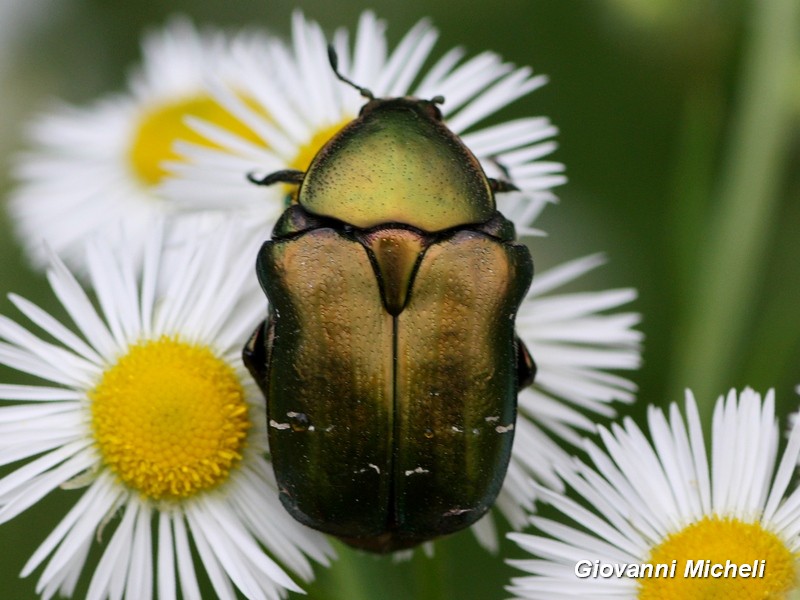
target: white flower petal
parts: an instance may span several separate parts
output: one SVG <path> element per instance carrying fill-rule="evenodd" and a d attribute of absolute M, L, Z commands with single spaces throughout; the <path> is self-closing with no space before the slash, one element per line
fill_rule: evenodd
<path fill-rule="evenodd" d="M 66 561 L 72 554 L 74 550 L 74 544 L 93 537 L 101 519 L 111 511 L 119 495 L 119 490 L 114 489 L 114 485 L 110 478 L 101 476 L 94 484 L 90 486 L 68 513 L 37 549 L 25 565 L 20 575 L 27 578 L 58 546 L 59 551 L 52 555 L 51 561 Z M 39 582 L 45 583 L 44 575 Z"/>
<path fill-rule="evenodd" d="M 54 337 L 64 346 L 95 364 L 100 364 L 102 360 L 95 350 L 39 307 L 16 294 L 9 294 L 10 301 L 27 317 L 39 327 Z"/>
<path fill-rule="evenodd" d="M 177 600 L 177 583 L 175 575 L 175 546 L 173 541 L 171 515 L 165 511 L 160 511 L 158 515 L 158 524 L 157 537 L 158 541 L 157 554 L 157 570 L 158 574 L 157 585 L 157 595 L 160 600 Z"/>
<path fill-rule="evenodd" d="M 0 399 L 5 400 L 19 400 L 28 402 L 32 401 L 39 402 L 48 402 L 74 400 L 80 400 L 85 396 L 80 392 L 66 388 L 9 384 L 0 384 Z"/>
<path fill-rule="evenodd" d="M 200 600 L 201 596 L 193 563 L 191 552 L 189 545 L 189 537 L 186 528 L 183 515 L 175 515 L 170 517 L 174 528 L 175 540 L 175 547 L 181 591 L 184 598 L 194 600 Z M 211 567 L 216 570 L 218 567 L 216 563 Z M 205 565 L 207 570 L 209 569 L 208 565 Z M 215 572 L 214 577 L 218 577 Z"/>
<path fill-rule="evenodd" d="M 41 459 L 35 461 L 0 480 L 0 495 L 3 499 L 0 505 L 0 523 L 5 522 L 16 516 L 37 502 L 58 486 L 91 467 L 97 461 L 93 451 L 80 451 L 88 444 L 83 440 L 65 445 L 61 450 L 53 451 Z M 50 465 L 54 459 L 61 459 L 65 455 L 71 455 L 66 460 L 46 472 L 39 474 L 46 465 Z M 20 481 L 21 477 L 16 476 L 24 469 L 25 481 Z M 35 465 L 35 469 L 27 470 L 28 465 Z M 18 483 L 17 487 L 12 487 L 12 483 Z"/>
<path fill-rule="evenodd" d="M 108 544 L 92 577 L 87 594 L 87 600 L 101 600 L 107 597 L 114 599 L 122 598 L 126 580 L 129 576 L 129 569 L 130 545 L 138 512 L 140 508 L 139 502 L 129 501 L 123 513 L 122 519 Z"/>
<path fill-rule="evenodd" d="M 146 600 L 152 599 L 153 578 L 152 557 L 151 522 L 151 510 L 147 504 L 142 504 L 135 520 L 132 538 L 131 557 L 125 593 L 125 597 Z"/>

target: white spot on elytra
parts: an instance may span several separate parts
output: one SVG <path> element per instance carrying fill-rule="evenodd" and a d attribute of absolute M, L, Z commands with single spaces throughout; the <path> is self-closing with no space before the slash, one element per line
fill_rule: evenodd
<path fill-rule="evenodd" d="M 496 422 L 499 420 L 499 416 L 488 416 L 490 417 L 485 417 L 485 421 L 490 423 L 492 422 Z"/>
<path fill-rule="evenodd" d="M 494 430 L 498 433 L 504 433 L 508 432 L 513 431 L 514 427 L 514 423 L 510 423 L 509 425 L 505 426 L 497 426 Z"/>
<path fill-rule="evenodd" d="M 270 420 L 270 426 L 276 429 L 281 430 L 285 430 L 290 428 L 290 424 L 288 423 L 278 423 L 278 422 L 274 420 Z"/>
<path fill-rule="evenodd" d="M 451 426 L 451 430 L 456 433 L 463 433 L 464 430 L 463 429 L 456 426 Z"/>
<path fill-rule="evenodd" d="M 449 510 L 444 513 L 443 514 L 444 517 L 454 516 L 458 516 L 465 513 L 472 512 L 472 509 L 453 508 Z"/>
<path fill-rule="evenodd" d="M 358 473 L 358 474 L 366 472 L 369 468 L 374 469 L 377 474 L 381 474 L 380 468 L 376 465 L 368 462 L 368 466 L 358 470 L 354 472 Z"/>
<path fill-rule="evenodd" d="M 412 470 L 406 470 L 405 473 L 406 476 L 409 476 L 413 474 L 422 474 L 429 473 L 430 471 L 419 466 Z"/>

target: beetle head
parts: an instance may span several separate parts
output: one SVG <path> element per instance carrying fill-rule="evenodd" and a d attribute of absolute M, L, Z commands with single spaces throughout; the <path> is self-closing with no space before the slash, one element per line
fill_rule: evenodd
<path fill-rule="evenodd" d="M 383 98 L 374 98 L 368 101 L 361 109 L 359 113 L 359 117 L 365 117 L 374 112 L 386 112 L 396 110 L 410 110 L 417 113 L 423 117 L 441 122 L 443 119 L 442 114 L 437 105 L 442 103 L 444 100 L 442 96 L 437 96 L 430 100 L 421 99 L 405 96 L 407 97 Z"/>

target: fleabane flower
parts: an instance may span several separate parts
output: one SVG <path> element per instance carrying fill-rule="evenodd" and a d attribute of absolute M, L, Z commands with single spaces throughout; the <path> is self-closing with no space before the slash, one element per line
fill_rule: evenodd
<path fill-rule="evenodd" d="M 74 325 L 72 329 L 29 301 L 12 294 L 9 299 L 42 333 L 36 333 L 4 316 L 0 320 L 0 363 L 43 380 L 39 385 L 0 384 L 0 441 L 0 464 L 28 460 L 0 481 L 0 523 L 14 518 L 57 487 L 82 488 L 80 498 L 24 566 L 23 577 L 44 565 L 36 590 L 45 598 L 73 593 L 95 538 L 102 539 L 102 556 L 90 579 L 88 598 L 177 598 L 201 598 L 193 553 L 197 554 L 218 598 L 236 598 L 235 588 L 248 598 L 273 599 L 300 588 L 287 570 L 308 581 L 312 576 L 309 557 L 326 565 L 331 551 L 324 537 L 294 522 L 281 507 L 267 453 L 267 436 L 263 398 L 241 363 L 241 347 L 264 313 L 263 299 L 253 282 L 252 259 L 260 233 L 243 233 L 240 227 L 226 226 L 179 246 L 167 246 L 162 226 L 156 226 L 147 237 L 140 277 L 130 253 L 97 241 L 88 248 L 86 262 L 98 308 L 57 256 L 47 274 L 53 291 Z"/>
<path fill-rule="evenodd" d="M 32 119 L 26 129 L 28 148 L 16 158 L 13 172 L 17 186 L 12 190 L 9 206 L 18 235 L 35 264 L 43 266 L 46 262 L 45 245 L 54 250 L 74 269 L 81 273 L 85 270 L 83 244 L 87 236 L 122 230 L 128 238 L 139 241 L 130 248 L 140 253 L 149 224 L 154 217 L 172 211 L 174 207 L 157 189 L 166 174 L 162 162 L 180 159 L 172 147 L 179 138 L 201 144 L 208 143 L 184 124 L 189 115 L 226 127 L 246 139 L 257 139 L 252 131 L 211 97 L 205 86 L 208 77 L 223 78 L 233 90 L 243 89 L 229 66 L 233 45 L 239 54 L 266 44 L 265 36 L 252 32 L 230 35 L 211 29 L 200 32 L 185 18 L 174 18 L 162 29 L 152 31 L 142 38 L 142 63 L 130 74 L 127 91 L 104 97 L 84 107 L 60 104 Z"/>
<path fill-rule="evenodd" d="M 352 87 L 337 80 L 328 61 L 327 38 L 320 27 L 296 11 L 293 18 L 291 47 L 276 39 L 258 49 L 263 52 L 237 51 L 232 80 L 244 85 L 235 89 L 221 80 L 210 88 L 214 98 L 258 136 L 255 141 L 200 117 L 187 119 L 197 134 L 205 136 L 208 144 L 177 143 L 177 147 L 184 160 L 166 165 L 175 176 L 164 180 L 160 191 L 180 203 L 196 207 L 257 209 L 264 218 L 276 214 L 285 206 L 286 186 L 256 187 L 243 178 L 243 173 L 267 174 L 286 169 L 305 171 L 321 147 L 346 124 L 357 117 L 366 100 Z M 519 224 L 527 225 L 545 204 L 555 199 L 550 189 L 564 182 L 562 164 L 542 159 L 556 148 L 552 139 L 558 131 L 546 117 L 523 118 L 479 129 L 475 126 L 497 111 L 547 83 L 543 75 L 534 76 L 528 67 L 518 68 L 491 52 L 484 52 L 464 61 L 465 50 L 455 47 L 424 69 L 439 33 L 424 19 L 408 32 L 393 51 L 387 51 L 386 24 L 369 11 L 361 15 L 352 48 L 347 30 L 339 30 L 329 39 L 337 54 L 340 72 L 378 97 L 412 96 L 428 100 L 439 95 L 446 97 L 441 109 L 446 124 L 481 161 L 488 176 L 511 180 L 522 191 L 507 195 L 502 210 Z M 266 204 L 277 208 L 277 213 L 264 211 Z"/>
<path fill-rule="evenodd" d="M 694 397 L 687 391 L 685 420 L 674 403 L 669 410 L 669 421 L 661 410 L 651 407 L 647 415 L 651 440 L 630 420 L 600 432 L 605 451 L 589 440 L 584 445 L 594 467 L 576 460 L 573 469 L 561 473 L 579 500 L 545 489 L 540 494 L 572 524 L 534 516 L 531 521 L 541 535 L 514 533 L 508 535 L 537 559 L 508 561 L 532 575 L 513 579 L 509 590 L 520 598 L 547 599 L 586 597 L 629 599 L 690 600 L 704 598 L 788 598 L 791 591 L 798 589 L 798 557 L 800 553 L 800 490 L 788 490 L 800 451 L 800 423 L 794 427 L 785 450 L 777 462 L 780 435 L 774 413 L 774 395 L 771 390 L 764 398 L 749 388 L 737 395 L 734 390 L 716 403 L 713 419 L 710 464 Z M 644 564 L 654 564 L 652 573 L 635 571 Z M 666 565 L 659 576 L 654 565 Z"/>

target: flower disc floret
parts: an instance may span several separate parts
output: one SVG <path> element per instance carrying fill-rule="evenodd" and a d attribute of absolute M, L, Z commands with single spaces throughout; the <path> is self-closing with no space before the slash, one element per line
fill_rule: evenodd
<path fill-rule="evenodd" d="M 250 424 L 243 388 L 233 368 L 217 357 L 207 347 L 188 344 L 168 336 L 131 346 L 126 354 L 104 373 L 100 383 L 90 392 L 92 423 L 96 442 L 104 462 L 126 485 L 154 500 L 184 498 L 213 487 L 224 481 L 240 460 Z"/>

